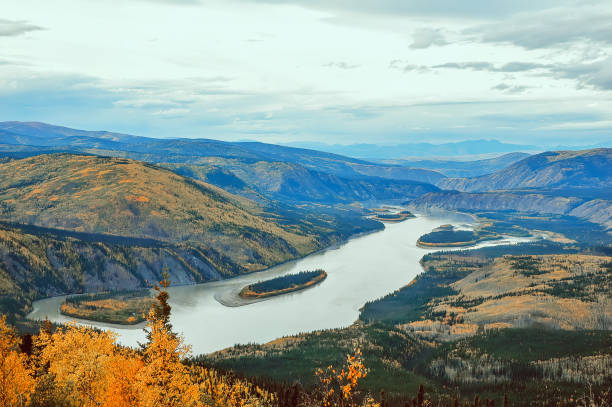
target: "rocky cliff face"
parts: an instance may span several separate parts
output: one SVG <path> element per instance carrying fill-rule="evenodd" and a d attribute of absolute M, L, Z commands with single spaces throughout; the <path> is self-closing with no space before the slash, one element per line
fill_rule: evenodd
<path fill-rule="evenodd" d="M 579 198 L 551 197 L 538 194 L 490 193 L 461 193 L 454 191 L 448 191 L 444 192 L 427 194 L 410 202 L 411 206 L 419 210 L 444 209 L 451 210 L 490 210 L 499 211 L 510 210 L 528 212 L 538 212 L 556 214 L 564 214 L 569 212 L 581 204 L 583 202 Z"/>
<path fill-rule="evenodd" d="M 413 210 L 429 213 L 441 210 L 490 211 L 512 211 L 566 215 L 574 216 L 603 225 L 607 228 L 612 228 L 612 201 L 602 199 L 590 200 L 574 197 L 567 197 L 551 196 L 533 193 L 532 194 L 505 192 L 469 193 L 453 191 L 430 193 L 410 201 L 409 207 Z"/>
<path fill-rule="evenodd" d="M 160 242 L 137 240 L 133 242 L 125 241 L 111 243 L 51 234 L 46 230 L 31 228 L 27 231 L 15 226 L 0 224 L 0 312 L 12 314 L 22 314 L 31 301 L 41 297 L 84 292 L 93 292 L 109 290 L 125 290 L 149 287 L 159 281 L 164 270 L 168 271 L 171 283 L 175 285 L 190 284 L 221 279 L 240 273 L 238 269 L 221 274 L 208 258 L 211 253 L 205 253 L 202 249 L 185 244 L 171 245 Z"/>

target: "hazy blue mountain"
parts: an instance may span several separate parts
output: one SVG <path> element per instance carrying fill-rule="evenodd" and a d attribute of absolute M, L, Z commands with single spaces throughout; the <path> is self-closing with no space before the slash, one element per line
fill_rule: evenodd
<path fill-rule="evenodd" d="M 529 145 L 510 144 L 501 142 L 496 140 L 465 140 L 465 141 L 441 144 L 423 143 L 410 143 L 390 145 L 362 144 L 357 144 L 347 145 L 303 142 L 287 143 L 287 145 L 295 147 L 311 148 L 337 154 L 366 159 L 400 159 L 410 157 L 441 157 L 464 156 L 471 156 L 494 153 L 505 153 L 521 151 L 541 151 L 540 147 Z"/>
<path fill-rule="evenodd" d="M 219 157 L 258 161 L 273 161 L 297 163 L 313 170 L 324 172 L 347 178 L 358 178 L 364 176 L 376 176 L 384 178 L 419 181 L 433 183 L 444 177 L 435 171 L 410 168 L 398 165 L 378 164 L 326 152 L 255 142 L 227 142 L 209 139 L 186 139 L 182 138 L 160 139 L 141 137 L 103 131 L 85 131 L 35 122 L 0 122 L 0 130 L 7 133 L 0 133 L 0 144 L 60 148 L 64 149 L 68 147 L 80 152 L 88 152 L 115 155 L 119 152 L 145 154 L 150 158 L 132 157 L 157 162 L 192 162 L 199 157 Z"/>
<path fill-rule="evenodd" d="M 474 177 L 495 172 L 508 166 L 529 156 L 530 154 L 519 152 L 514 152 L 492 158 L 466 161 L 434 159 L 430 160 L 384 160 L 383 163 L 404 165 L 412 167 L 428 169 L 440 172 L 448 177 Z"/>
<path fill-rule="evenodd" d="M 395 180 L 373 177 L 343 178 L 329 173 L 311 170 L 299 164 L 286 162 L 270 162 L 266 161 L 248 162 L 218 158 L 207 164 L 191 164 L 167 163 L 163 165 L 183 175 L 213 184 L 233 193 L 254 198 L 253 192 L 274 200 L 286 202 L 298 202 L 302 201 L 326 203 L 349 203 L 357 201 L 394 200 L 403 197 L 407 199 L 440 190 L 431 184 L 408 180 Z"/>

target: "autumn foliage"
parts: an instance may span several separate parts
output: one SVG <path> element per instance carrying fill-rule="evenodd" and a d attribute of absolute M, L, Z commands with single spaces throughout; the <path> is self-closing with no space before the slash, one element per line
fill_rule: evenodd
<path fill-rule="evenodd" d="M 343 367 L 338 369 L 330 365 L 325 369 L 319 369 L 315 372 L 319 379 L 318 397 L 321 406 L 325 407 L 338 406 L 354 406 L 358 405 L 359 396 L 358 389 L 359 380 L 366 377 L 367 370 L 363 362 L 361 350 L 357 349 L 353 355 L 347 355 L 345 363 Z M 371 400 L 366 399 L 364 404 L 370 405 L 374 405 Z"/>
<path fill-rule="evenodd" d="M 169 322 L 170 309 L 166 288 L 169 283 L 165 275 L 158 289 L 157 302 L 147 316 L 147 342 L 137 350 L 118 346 L 115 333 L 94 330 L 71 323 L 52 332 L 50 323 L 45 323 L 39 334 L 33 338 L 31 349 L 24 353 L 20 348 L 21 339 L 6 322 L 6 317 L 0 318 L 0 407 L 40 406 L 165 407 L 194 407 L 207 405 L 230 406 L 262 405 L 274 401 L 274 396 L 241 380 L 228 381 L 224 376 L 204 368 L 183 364 L 184 359 L 190 352 L 180 336 L 172 332 Z"/>
<path fill-rule="evenodd" d="M 87 407 L 186 407 L 213 406 L 236 407 L 263 406 L 379 406 L 373 400 L 360 396 L 357 390 L 359 380 L 367 375 L 360 350 L 347 357 L 345 365 L 337 370 L 331 366 L 316 372 L 320 382 L 319 388 L 313 393 L 302 393 L 295 385 L 288 394 L 278 394 L 247 381 L 200 366 L 184 363 L 191 350 L 181 337 L 172 331 L 167 289 L 169 282 L 165 272 L 162 281 L 155 288 L 157 292 L 156 302 L 147 315 L 147 340 L 138 350 L 117 345 L 115 333 L 71 324 L 53 330 L 51 323 L 45 321 L 38 335 L 32 338 L 28 346 L 7 323 L 4 316 L 0 318 L 0 407 L 46 406 Z"/>
<path fill-rule="evenodd" d="M 6 324 L 6 316 L 0 317 L 0 406 L 24 406 L 29 402 L 31 393 L 33 392 L 35 383 L 26 355 L 20 352 L 19 347 L 19 339 L 14 330 Z"/>

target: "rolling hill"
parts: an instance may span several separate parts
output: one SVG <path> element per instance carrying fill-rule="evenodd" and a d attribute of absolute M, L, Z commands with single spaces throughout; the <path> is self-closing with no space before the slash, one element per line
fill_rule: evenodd
<path fill-rule="evenodd" d="M 487 191 L 532 188 L 597 188 L 604 189 L 612 187 L 612 148 L 600 148 L 590 150 L 545 152 L 528 157 L 494 173 L 473 178 L 451 178 L 438 181 L 437 185 L 443 189 L 474 192 L 479 191 Z"/>
<path fill-rule="evenodd" d="M 472 193 L 452 191 L 444 191 L 424 195 L 409 202 L 409 207 L 413 210 L 433 214 L 437 213 L 442 210 L 476 212 L 491 211 L 520 212 L 526 214 L 546 214 L 565 215 L 583 219 L 595 224 L 601 225 L 607 229 L 612 229 L 612 201 L 603 199 L 588 199 L 571 196 L 557 196 L 548 194 L 505 191 L 495 192 L 476 192 Z"/>
<path fill-rule="evenodd" d="M 529 213 L 565 215 L 583 219 L 602 226 L 608 230 L 612 229 L 612 170 L 612 148 L 601 148 L 581 151 L 563 151 L 547 152 L 528 157 L 492 174 L 471 178 L 449 178 L 437 183 L 441 188 L 452 191 L 433 192 L 410 201 L 410 206 L 415 210 L 435 212 L 441 209 L 447 210 L 480 211 L 509 211 Z"/>

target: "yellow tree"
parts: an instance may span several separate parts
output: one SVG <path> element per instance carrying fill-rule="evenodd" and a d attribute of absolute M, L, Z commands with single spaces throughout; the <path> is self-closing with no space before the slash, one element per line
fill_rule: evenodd
<path fill-rule="evenodd" d="M 48 338 L 40 354 L 40 364 L 48 367 L 47 371 L 52 375 L 55 386 L 65 391 L 70 402 L 79 406 L 98 406 L 103 404 L 107 388 L 110 367 L 115 353 L 115 334 L 103 331 L 95 331 L 88 328 L 72 324 L 63 329 L 59 329 Z"/>
<path fill-rule="evenodd" d="M 139 381 L 142 386 L 142 407 L 155 407 L 159 406 L 170 407 L 176 406 L 187 407 L 201 405 L 199 387 L 190 375 L 187 368 L 182 362 L 182 358 L 189 354 L 190 348 L 184 344 L 181 337 L 172 332 L 169 320 L 171 308 L 168 302 L 169 295 L 166 289 L 169 285 L 168 274 L 164 272 L 162 281 L 155 288 L 158 292 L 157 303 L 148 314 L 147 333 L 148 342 L 142 348 L 144 366 L 139 372 Z"/>
<path fill-rule="evenodd" d="M 19 339 L 13 328 L 7 325 L 5 315 L 0 318 L 0 406 L 12 407 L 15 406 L 24 406 L 29 400 L 35 386 L 35 382 L 32 376 L 33 372 L 28 365 L 26 355 L 20 352 L 19 347 Z"/>
<path fill-rule="evenodd" d="M 115 354 L 108 365 L 103 406 L 106 407 L 116 407 L 139 406 L 144 395 L 139 381 L 139 373 L 143 366 L 141 359 L 132 352 L 125 350 L 115 352 Z"/>
<path fill-rule="evenodd" d="M 348 354 L 345 363 L 343 367 L 338 369 L 331 366 L 324 370 L 319 368 L 315 373 L 319 379 L 319 384 L 318 391 L 321 404 L 326 407 L 337 406 L 356 406 L 357 391 L 359 380 L 365 378 L 367 374 L 367 370 L 364 364 L 361 351 L 358 348 L 353 355 Z M 371 404 L 372 400 L 367 400 L 367 403 Z"/>

